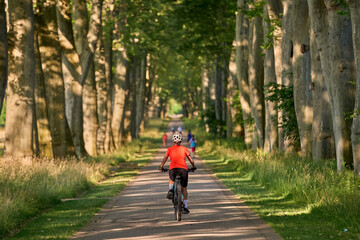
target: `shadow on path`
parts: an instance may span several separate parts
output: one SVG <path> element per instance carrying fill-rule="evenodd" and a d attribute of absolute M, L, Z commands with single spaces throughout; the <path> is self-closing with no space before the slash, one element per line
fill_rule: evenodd
<path fill-rule="evenodd" d="M 179 222 L 175 221 L 172 204 L 166 197 L 168 186 L 168 173 L 160 173 L 157 169 L 167 148 L 160 148 L 158 154 L 143 168 L 135 179 L 115 198 L 110 201 L 92 220 L 87 226 L 76 234 L 73 239 L 131 239 L 135 240 L 142 239 L 168 239 L 172 238 L 193 239 L 281 239 L 272 229 L 224 186 L 200 159 L 194 159 L 199 170 L 194 173 L 189 173 L 189 208 L 191 212 L 189 215 L 183 215 L 183 220 Z M 171 141 L 170 127 L 182 125 L 181 121 L 176 119 L 169 124 L 168 133 L 168 140 Z"/>

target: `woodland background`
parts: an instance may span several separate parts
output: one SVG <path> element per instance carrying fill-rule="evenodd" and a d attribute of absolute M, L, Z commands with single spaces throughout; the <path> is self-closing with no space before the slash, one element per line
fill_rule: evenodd
<path fill-rule="evenodd" d="M 325 159 L 336 159 L 339 173 L 346 166 L 354 170 L 355 177 L 360 173 L 360 108 L 359 18 L 359 2 L 354 0 L 266 0 L 231 1 L 201 0 L 156 0 L 152 1 L 132 0 L 57 0 L 14 0 L 8 1 L 0 0 L 0 85 L 1 107 L 6 107 L 5 140 L 5 156 L 83 157 L 100 155 L 121 148 L 122 143 L 138 138 L 145 120 L 154 117 L 165 117 L 169 108 L 169 100 L 174 99 L 182 105 L 182 112 L 185 117 L 201 116 L 208 131 L 222 137 L 241 136 L 249 149 L 300 151 L 302 158 Z"/>

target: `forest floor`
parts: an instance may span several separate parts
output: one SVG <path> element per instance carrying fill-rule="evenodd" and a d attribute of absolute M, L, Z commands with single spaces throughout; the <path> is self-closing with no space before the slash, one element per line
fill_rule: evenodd
<path fill-rule="evenodd" d="M 158 154 L 150 161 L 118 196 L 109 201 L 101 211 L 95 215 L 90 223 L 76 234 L 72 239 L 169 239 L 177 236 L 182 239 L 281 239 L 265 222 L 254 213 L 226 187 L 219 181 L 202 160 L 196 156 L 195 160 L 198 170 L 194 173 L 189 173 L 189 209 L 192 213 L 183 216 L 183 220 L 179 222 L 175 221 L 172 204 L 166 197 L 168 186 L 168 173 L 162 173 L 157 170 L 167 148 L 160 148 Z M 171 121 L 168 128 L 184 124 L 179 121 Z M 168 131 L 168 147 L 171 143 L 170 133 Z"/>

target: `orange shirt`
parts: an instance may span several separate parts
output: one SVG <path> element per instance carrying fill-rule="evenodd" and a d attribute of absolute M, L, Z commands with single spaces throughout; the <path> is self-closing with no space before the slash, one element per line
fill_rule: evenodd
<path fill-rule="evenodd" d="M 170 164 L 170 170 L 174 168 L 182 168 L 188 170 L 186 163 L 186 156 L 190 155 L 189 154 L 189 152 L 187 148 L 183 146 L 179 146 L 175 145 L 173 146 L 168 148 L 166 154 L 166 156 L 169 156 L 171 161 Z"/>

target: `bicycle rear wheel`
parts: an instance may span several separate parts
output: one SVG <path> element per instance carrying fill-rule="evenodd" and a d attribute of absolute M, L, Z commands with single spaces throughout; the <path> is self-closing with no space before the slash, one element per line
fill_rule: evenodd
<path fill-rule="evenodd" d="M 177 193 L 177 213 L 176 215 L 177 221 L 181 221 L 182 211 L 182 194 L 180 182 L 177 182 L 177 189 L 176 187 Z"/>

